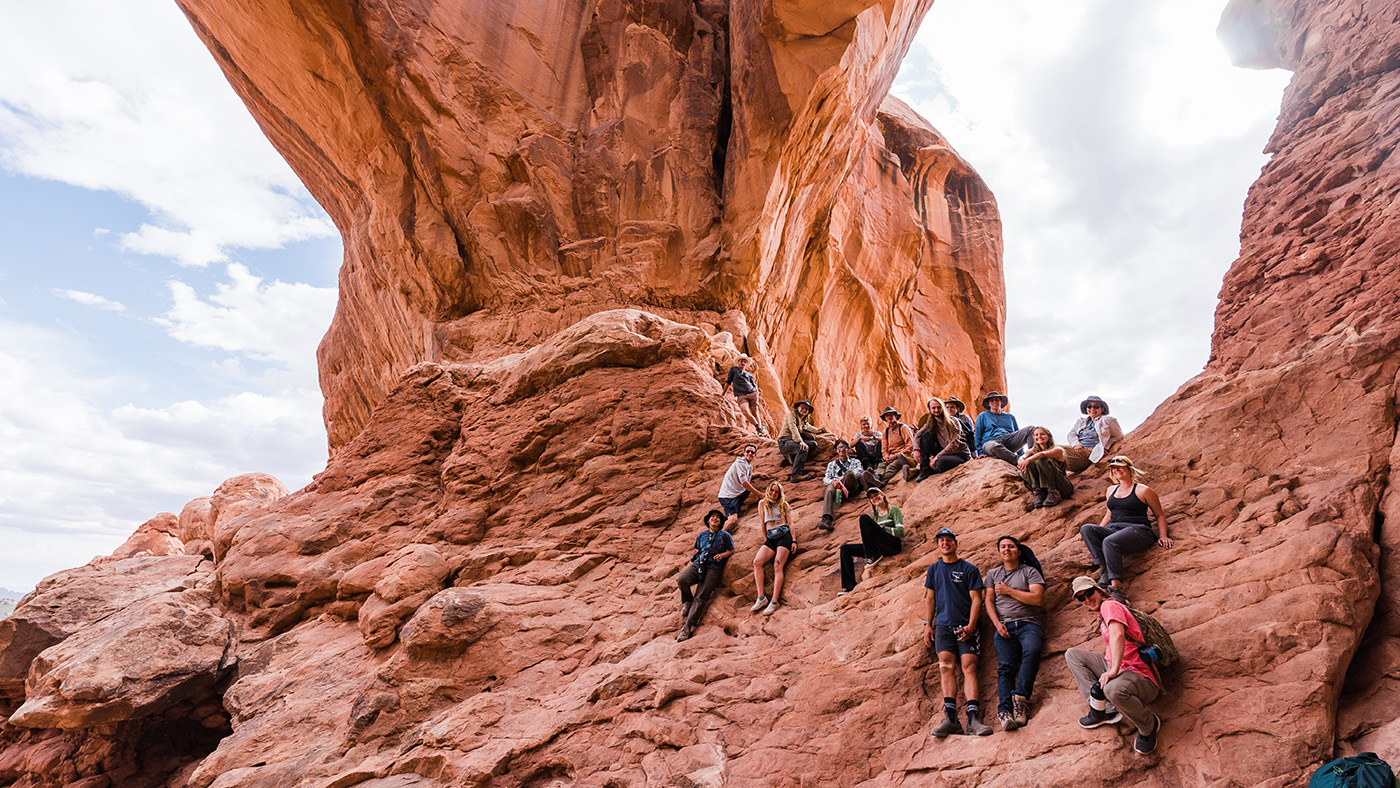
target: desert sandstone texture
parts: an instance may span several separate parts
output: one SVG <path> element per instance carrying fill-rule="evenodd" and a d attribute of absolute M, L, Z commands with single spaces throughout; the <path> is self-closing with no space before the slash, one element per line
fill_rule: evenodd
<path fill-rule="evenodd" d="M 681 644 L 674 578 L 746 427 L 719 382 L 738 351 L 756 356 L 770 419 L 801 397 L 846 433 L 862 409 L 889 401 L 909 412 L 923 393 L 969 394 L 1003 386 L 1000 227 L 990 191 L 938 133 L 885 93 L 928 1 L 698 0 L 415 3 L 182 0 L 182 7 L 260 123 L 336 220 L 347 243 L 337 318 L 320 351 L 333 457 L 309 487 L 293 493 L 267 475 L 244 475 L 141 527 L 117 553 L 45 580 L 0 628 L 0 784 L 19 786 L 411 787 L 684 786 L 1295 786 L 1332 755 L 1370 749 L 1400 762 L 1400 515 L 1396 399 L 1400 361 L 1400 164 L 1400 2 L 1248 0 L 1227 6 L 1220 29 L 1240 64 L 1293 70 L 1268 164 L 1245 203 L 1241 256 L 1224 280 L 1209 364 L 1127 438 L 1162 496 L 1177 545 L 1130 561 L 1131 596 L 1174 630 L 1185 660 L 1170 670 L 1158 753 L 1135 757 L 1125 734 L 1076 727 L 1082 705 L 1060 655 L 1098 636 L 1069 595 L 1066 581 L 1086 568 L 1077 526 L 1100 516 L 1103 475 L 1092 471 L 1065 505 L 1034 512 L 1010 465 L 982 459 L 920 484 L 891 486 L 911 528 L 903 553 L 874 567 L 853 594 L 837 599 L 836 547 L 856 537 L 854 504 L 842 509 L 834 535 L 816 531 L 820 481 L 790 485 L 799 542 L 782 608 L 769 618 L 750 614 L 756 517 L 742 519 L 723 588 L 695 637 Z M 965 557 L 989 567 L 996 537 L 1009 532 L 1033 544 L 1050 574 L 1048 642 L 1028 728 L 985 738 L 928 736 L 941 702 L 935 663 L 920 639 L 921 578 L 941 526 L 957 530 Z M 760 438 L 759 473 L 781 474 L 774 442 Z M 982 662 L 983 701 L 994 697 L 990 645 Z"/>

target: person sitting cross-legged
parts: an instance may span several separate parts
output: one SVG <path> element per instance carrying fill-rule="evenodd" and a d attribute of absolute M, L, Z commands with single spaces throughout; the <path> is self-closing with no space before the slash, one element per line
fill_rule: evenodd
<path fill-rule="evenodd" d="M 870 514 L 862 514 L 859 520 L 861 542 L 844 544 L 840 549 L 839 556 L 842 590 L 838 595 L 850 592 L 857 583 L 855 575 L 855 559 L 864 558 L 866 567 L 874 566 L 881 558 L 897 554 L 901 551 L 905 528 L 901 510 L 890 502 L 879 488 L 871 487 L 866 492 L 872 508 Z"/>
<path fill-rule="evenodd" d="M 849 444 L 843 440 L 839 440 L 835 443 L 836 459 L 829 461 L 823 481 L 825 487 L 823 511 L 818 528 L 825 531 L 832 531 L 835 508 L 865 487 L 862 462 L 851 456 Z"/>

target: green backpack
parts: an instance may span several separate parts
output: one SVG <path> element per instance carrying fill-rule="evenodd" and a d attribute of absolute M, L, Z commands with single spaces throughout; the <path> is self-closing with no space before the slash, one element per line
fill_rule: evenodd
<path fill-rule="evenodd" d="M 1129 611 L 1137 621 L 1144 637 L 1142 641 L 1134 641 L 1143 660 L 1160 668 L 1169 666 L 1180 658 L 1180 652 L 1174 644 L 1169 633 L 1163 625 L 1150 615 L 1129 606 Z"/>
<path fill-rule="evenodd" d="M 1400 785 L 1389 765 L 1374 753 L 1367 752 L 1351 757 L 1336 759 L 1320 767 L 1315 771 L 1308 784 L 1308 788 L 1395 788 Z"/>

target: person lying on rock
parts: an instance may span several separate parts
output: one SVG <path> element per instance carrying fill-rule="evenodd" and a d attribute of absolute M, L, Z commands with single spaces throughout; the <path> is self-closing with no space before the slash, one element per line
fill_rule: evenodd
<path fill-rule="evenodd" d="M 816 451 L 817 445 L 813 437 L 817 434 L 829 434 L 827 431 L 811 423 L 810 417 L 814 409 L 809 401 L 803 400 L 795 403 L 785 418 L 784 423 L 778 435 L 779 451 L 793 464 L 789 481 L 796 484 L 809 478 L 805 471 L 805 463 L 810 453 Z"/>
<path fill-rule="evenodd" d="M 923 627 L 925 644 L 934 648 L 937 654 L 944 706 L 944 718 L 932 731 L 932 735 L 940 738 L 965 732 L 959 720 L 956 700 L 958 667 L 961 667 L 966 698 L 967 733 L 980 736 L 990 735 L 992 729 L 980 721 L 977 675 L 980 641 L 977 624 L 982 605 L 983 580 L 977 567 L 958 556 L 956 536 L 952 530 L 944 528 L 937 532 L 935 539 L 939 557 L 926 572 Z"/>
<path fill-rule="evenodd" d="M 1155 542 L 1165 548 L 1171 548 L 1174 542 L 1168 535 L 1168 525 L 1158 494 L 1140 481 L 1143 475 L 1128 456 L 1116 455 L 1108 461 L 1110 473 L 1116 484 L 1106 492 L 1107 511 L 1098 525 L 1086 524 L 1081 527 L 1080 535 L 1090 554 L 1095 569 L 1102 568 L 1101 580 L 1107 583 L 1111 594 L 1121 597 L 1123 592 L 1123 556 L 1148 550 Z M 1148 511 L 1155 515 L 1159 536 L 1154 536 Z"/>
<path fill-rule="evenodd" d="M 933 396 L 927 402 L 927 412 L 920 419 L 914 436 L 919 458 L 918 474 L 913 481 L 919 482 L 933 475 L 945 472 L 970 460 L 970 450 L 964 442 L 962 425 L 946 411 L 943 401 Z"/>
<path fill-rule="evenodd" d="M 949 396 L 943 400 L 945 408 L 949 415 L 957 419 L 962 426 L 964 434 L 964 440 L 970 449 L 975 447 L 974 441 L 975 437 L 975 426 L 973 420 L 966 413 L 966 407 L 963 402 L 954 396 Z"/>
<path fill-rule="evenodd" d="M 743 448 L 724 476 L 718 495 L 718 501 L 727 518 L 723 529 L 732 532 L 742 513 L 743 504 L 750 494 L 760 497 L 764 494 L 751 483 L 754 475 L 752 464 L 757 448 L 755 444 L 747 444 Z"/>
<path fill-rule="evenodd" d="M 735 366 L 729 369 L 726 381 L 722 388 L 731 387 L 738 405 L 749 422 L 753 424 L 758 435 L 767 436 L 767 431 L 761 422 L 758 409 L 759 390 L 752 373 L 753 361 L 748 355 L 740 355 Z"/>
<path fill-rule="evenodd" d="M 705 528 L 696 536 L 691 561 L 677 578 L 682 604 L 682 628 L 677 637 L 677 641 L 685 641 L 691 637 L 707 609 L 722 580 L 723 571 L 728 559 L 736 549 L 730 534 L 721 529 L 726 517 L 720 510 L 709 510 L 704 519 Z M 699 591 L 692 593 L 692 588 L 697 586 Z"/>
<path fill-rule="evenodd" d="M 862 416 L 859 421 L 860 431 L 853 436 L 850 441 L 854 456 L 859 459 L 865 469 L 874 469 L 882 460 L 882 449 L 883 431 L 872 430 L 872 419 L 868 416 Z"/>
<path fill-rule="evenodd" d="M 1161 721 L 1158 716 L 1146 707 L 1161 695 L 1161 684 L 1154 668 L 1139 655 L 1138 644 L 1143 642 L 1143 633 L 1136 619 L 1125 605 L 1109 596 L 1109 591 L 1085 575 L 1072 580 L 1072 591 L 1075 599 L 1087 610 L 1096 610 L 1101 634 L 1105 647 L 1105 656 L 1086 649 L 1070 648 L 1065 652 L 1066 661 L 1081 693 L 1090 706 L 1088 714 L 1078 720 L 1082 728 L 1090 729 L 1119 722 L 1125 718 L 1137 728 L 1134 751 L 1147 754 L 1155 749 Z"/>
<path fill-rule="evenodd" d="M 900 421 L 902 414 L 893 407 L 886 407 L 880 416 L 885 425 L 881 462 L 872 470 L 867 470 L 865 479 L 867 486 L 883 487 L 902 471 L 906 481 L 912 481 L 914 469 L 919 465 L 919 455 L 914 443 L 912 427 Z"/>
<path fill-rule="evenodd" d="M 1002 563 L 986 572 L 986 581 L 989 591 L 985 598 L 986 611 L 995 630 L 994 643 L 998 667 L 998 718 L 1004 732 L 1026 726 L 1029 715 L 1029 701 L 1039 666 L 1044 641 L 1043 622 L 1044 579 L 1039 570 L 1021 561 L 1021 544 L 1014 536 L 1003 536 L 997 540 L 997 549 Z"/>
<path fill-rule="evenodd" d="M 765 542 L 755 555 L 753 566 L 758 599 L 752 608 L 754 612 L 762 611 L 764 615 L 772 615 L 779 607 L 785 579 L 785 565 L 792 553 L 796 551 L 797 544 L 792 532 L 790 508 L 784 497 L 782 486 L 776 481 L 772 481 L 759 507 L 765 530 Z M 771 596 L 764 595 L 765 577 L 765 568 L 771 560 L 773 567 L 773 588 Z"/>
<path fill-rule="evenodd" d="M 1100 462 L 1123 439 L 1124 434 L 1116 418 L 1109 416 L 1109 406 L 1103 399 L 1091 395 L 1081 402 L 1082 417 L 1076 421 L 1068 435 L 1064 450 L 1066 464 L 1069 473 L 1079 473 Z"/>
<path fill-rule="evenodd" d="M 833 530 L 834 511 L 841 503 L 860 491 L 865 485 L 863 479 L 864 468 L 859 460 L 851 456 L 849 443 L 839 439 L 835 444 L 836 458 L 828 463 L 823 480 L 825 487 L 823 511 L 818 528 L 825 531 Z"/>
<path fill-rule="evenodd" d="M 1073 493 L 1074 485 L 1066 478 L 1065 449 L 1056 445 L 1048 428 L 1036 425 L 1033 429 L 1031 446 L 1017 464 L 1018 468 L 1033 494 L 1033 508 L 1052 507 Z"/>
<path fill-rule="evenodd" d="M 872 487 L 867 490 L 867 497 L 872 507 L 870 514 L 862 514 L 859 519 L 861 542 L 844 544 L 840 549 L 839 555 L 842 589 L 837 596 L 849 593 L 856 584 L 854 560 L 858 558 L 864 558 L 866 567 L 873 567 L 884 557 L 898 554 L 901 550 L 905 527 L 900 509 L 889 501 L 879 488 Z"/>
<path fill-rule="evenodd" d="M 1014 465 L 1017 461 L 1017 453 L 1031 440 L 1032 427 L 1020 428 L 1014 415 L 1004 411 L 1009 405 L 1009 397 L 994 391 L 985 396 L 982 402 L 984 411 L 978 415 L 975 427 L 975 448 L 980 456 L 996 457 Z"/>

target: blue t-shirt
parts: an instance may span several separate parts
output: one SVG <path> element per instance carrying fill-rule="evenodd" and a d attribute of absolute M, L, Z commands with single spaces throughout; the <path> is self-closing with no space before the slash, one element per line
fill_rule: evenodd
<path fill-rule="evenodd" d="M 936 616 L 935 625 L 948 626 L 963 626 L 970 622 L 971 601 L 970 591 L 984 589 L 982 577 L 978 569 L 968 561 L 961 559 L 951 564 L 939 559 L 932 564 L 926 574 L 925 587 L 934 591 L 936 603 Z"/>
<path fill-rule="evenodd" d="M 699 533 L 696 538 L 694 548 L 696 552 L 692 559 L 692 563 L 700 563 L 701 557 L 710 545 L 712 538 L 718 540 L 718 544 L 713 551 L 713 554 L 732 552 L 735 548 L 731 535 L 726 530 L 713 533 L 706 528 Z M 707 560 L 706 564 L 710 567 L 722 567 L 728 559 L 727 558 L 720 561 Z"/>
<path fill-rule="evenodd" d="M 1015 416 L 1005 412 L 996 415 L 990 411 L 984 411 L 977 416 L 975 428 L 975 445 L 973 449 L 980 454 L 982 445 L 989 440 L 1017 431 L 1019 427 Z"/>

